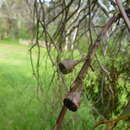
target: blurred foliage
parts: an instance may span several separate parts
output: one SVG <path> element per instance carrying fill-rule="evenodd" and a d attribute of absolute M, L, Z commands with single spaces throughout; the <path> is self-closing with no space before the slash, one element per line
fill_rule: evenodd
<path fill-rule="evenodd" d="M 1 39 L 8 38 L 14 38 L 18 39 L 19 38 L 28 39 L 32 38 L 33 32 L 34 31 L 33 16 L 32 12 L 33 8 L 33 1 L 28 1 L 28 3 L 27 5 L 27 1 L 22 0 L 6 0 L 2 2 L 1 1 L 0 10 L 0 28 L 0 33 L 1 31 L 0 37 Z"/>
<path fill-rule="evenodd" d="M 94 104 L 94 105 L 103 116 L 108 119 L 114 114 L 116 115 L 120 115 L 122 111 L 124 106 L 130 98 L 130 74 L 129 76 L 130 70 L 130 60 L 129 46 L 125 52 L 121 51 L 117 54 L 113 56 L 111 55 L 113 54 L 108 52 L 109 55 L 105 56 L 97 55 L 98 59 L 97 61 L 96 58 L 93 64 L 93 68 L 95 68 L 95 72 L 89 72 L 86 78 L 87 81 L 85 81 L 86 90 L 85 92 L 88 97 Z M 100 64 L 98 63 L 96 62 L 100 62 Z M 123 59 L 123 63 L 122 61 Z"/>

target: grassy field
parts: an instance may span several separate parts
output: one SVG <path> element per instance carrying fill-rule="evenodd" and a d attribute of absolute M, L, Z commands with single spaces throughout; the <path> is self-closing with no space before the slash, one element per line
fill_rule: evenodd
<path fill-rule="evenodd" d="M 36 111 L 35 113 L 36 105 L 36 104 L 31 102 L 37 102 L 33 99 L 34 95 L 35 87 L 35 82 L 33 79 L 31 71 L 27 49 L 27 47 L 17 45 L 10 43 L 8 44 L 4 43 L 0 43 L 0 111 L 1 122 L 0 125 L 0 130 L 13 130 L 18 129 L 16 130 L 28 129 L 28 128 L 31 124 L 28 122 L 32 122 L 33 125 L 33 121 L 31 116 L 36 116 Z"/>
<path fill-rule="evenodd" d="M 23 45 L 13 44 L 10 42 L 7 44 L 6 42 L 2 43 L 1 41 L 0 46 L 0 120 L 1 118 L 0 125 L 0 130 L 40 130 L 45 129 L 45 126 L 44 126 L 46 122 L 44 117 L 42 117 L 44 110 L 43 103 L 45 102 L 40 103 L 37 99 L 36 90 L 36 83 L 33 76 L 32 75 L 32 71 L 31 69 L 29 56 L 28 47 Z"/>
<path fill-rule="evenodd" d="M 54 88 L 49 89 L 49 85 L 51 78 L 51 68 L 49 68 L 43 69 L 43 83 L 46 89 L 43 90 L 43 92 L 40 97 L 40 101 L 37 97 L 36 81 L 32 75 L 32 71 L 30 63 L 29 54 L 28 49 L 30 48 L 27 46 L 21 45 L 16 42 L 18 41 L 9 41 L 5 40 L 7 41 L 0 41 L 0 130 L 52 130 L 54 126 L 57 117 L 61 108 L 62 102 L 59 102 L 58 95 Z M 93 125 L 93 120 L 89 120 L 93 117 L 89 114 L 89 110 L 86 105 L 85 107 L 84 105 L 76 114 L 69 111 L 65 117 L 65 120 L 63 124 L 63 130 L 80 130 L 82 129 L 91 130 Z"/>
<path fill-rule="evenodd" d="M 59 84 L 57 85 L 57 78 L 50 87 L 51 78 L 53 73 L 51 65 L 47 58 L 47 54 L 45 49 L 42 50 L 42 61 L 43 63 L 41 67 L 42 83 L 43 91 L 37 94 L 37 86 L 36 81 L 32 73 L 32 70 L 30 62 L 29 53 L 29 46 L 25 45 L 21 45 L 16 41 L 5 40 L 0 42 L 0 130 L 53 130 L 55 122 L 60 111 L 62 105 L 62 101 L 66 92 L 66 90 Z M 82 101 L 80 108 L 76 113 L 70 112 L 68 111 L 66 115 L 63 123 L 62 130 L 93 130 L 93 127 L 96 122 L 95 118 L 90 114 L 91 108 L 89 102 L 86 97 L 86 99 Z M 74 76 L 75 78 L 75 73 L 73 77 L 71 74 L 70 82 L 68 79 L 66 82 L 69 87 L 72 82 Z M 99 127 L 98 130 L 104 130 L 104 127 Z M 36 58 L 36 52 L 34 52 L 33 57 Z M 122 127 L 118 127 L 117 130 L 122 130 Z M 124 124 L 122 121 L 120 124 Z M 76 57 L 77 52 L 74 56 Z M 61 86 L 60 89 L 58 86 Z"/>

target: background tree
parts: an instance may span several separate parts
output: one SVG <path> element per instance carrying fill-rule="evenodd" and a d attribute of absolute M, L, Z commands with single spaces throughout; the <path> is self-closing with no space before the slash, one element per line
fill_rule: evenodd
<path fill-rule="evenodd" d="M 8 37 L 21 38 L 29 38 L 32 34 L 34 28 L 33 21 L 33 1 L 25 0 L 8 0 L 4 0 L 1 4 L 0 11 L 1 23 L 1 31 L 2 31 L 1 35 L 6 38 Z"/>

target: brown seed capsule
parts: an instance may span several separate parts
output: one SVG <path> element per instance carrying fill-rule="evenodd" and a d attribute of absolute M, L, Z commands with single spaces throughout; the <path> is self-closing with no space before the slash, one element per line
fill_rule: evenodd
<path fill-rule="evenodd" d="M 78 60 L 74 60 L 66 59 L 62 61 L 59 63 L 59 68 L 62 73 L 65 74 L 72 72 L 74 68 L 79 62 Z"/>
<path fill-rule="evenodd" d="M 80 104 L 80 100 L 81 92 L 73 92 L 69 94 L 68 97 L 67 96 L 64 100 L 64 104 L 69 110 L 74 112 L 78 110 L 76 109 L 78 109 Z"/>

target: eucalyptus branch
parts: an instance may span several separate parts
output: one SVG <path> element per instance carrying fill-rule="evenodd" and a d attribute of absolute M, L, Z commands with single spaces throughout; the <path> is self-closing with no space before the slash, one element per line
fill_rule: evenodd
<path fill-rule="evenodd" d="M 98 122 L 95 126 L 95 128 L 103 124 L 109 125 L 107 124 L 111 123 L 115 123 L 114 124 L 120 121 L 120 120 L 124 120 L 128 118 L 129 116 L 130 118 L 130 113 L 126 114 L 125 114 L 116 118 L 117 119 L 109 120 L 105 120 Z"/>
<path fill-rule="evenodd" d="M 102 9 L 106 16 L 109 16 L 109 11 L 105 5 L 103 4 L 102 0 L 98 0 L 97 2 L 100 8 Z"/>
<path fill-rule="evenodd" d="M 122 4 L 120 1 L 121 0 L 115 0 L 120 11 L 125 22 L 128 28 L 128 29 L 130 33 L 130 22 L 128 17 Z"/>
<path fill-rule="evenodd" d="M 80 72 L 79 73 L 76 78 L 72 84 L 70 88 L 70 92 L 68 93 L 74 92 L 76 89 L 84 87 L 82 86 L 83 82 L 83 78 L 84 79 L 89 67 L 90 67 L 91 61 L 92 63 L 92 58 L 93 58 L 100 43 L 100 42 L 105 35 L 108 30 L 112 25 L 119 17 L 119 15 L 115 15 L 117 16 L 114 16 L 109 20 L 101 31 L 94 43 L 90 48 L 90 50 L 87 55 L 87 57 L 86 55 L 87 60 L 83 65 L 81 68 Z M 59 116 L 58 117 L 54 130 L 60 130 L 62 121 L 63 121 L 64 116 L 67 110 L 67 108 L 63 105 L 62 109 Z"/>
<path fill-rule="evenodd" d="M 74 0 L 71 0 L 66 7 L 61 10 L 58 14 L 49 21 L 46 25 L 47 26 L 51 23 L 55 21 L 61 14 L 62 16 L 62 14 L 65 10 L 71 6 Z"/>

